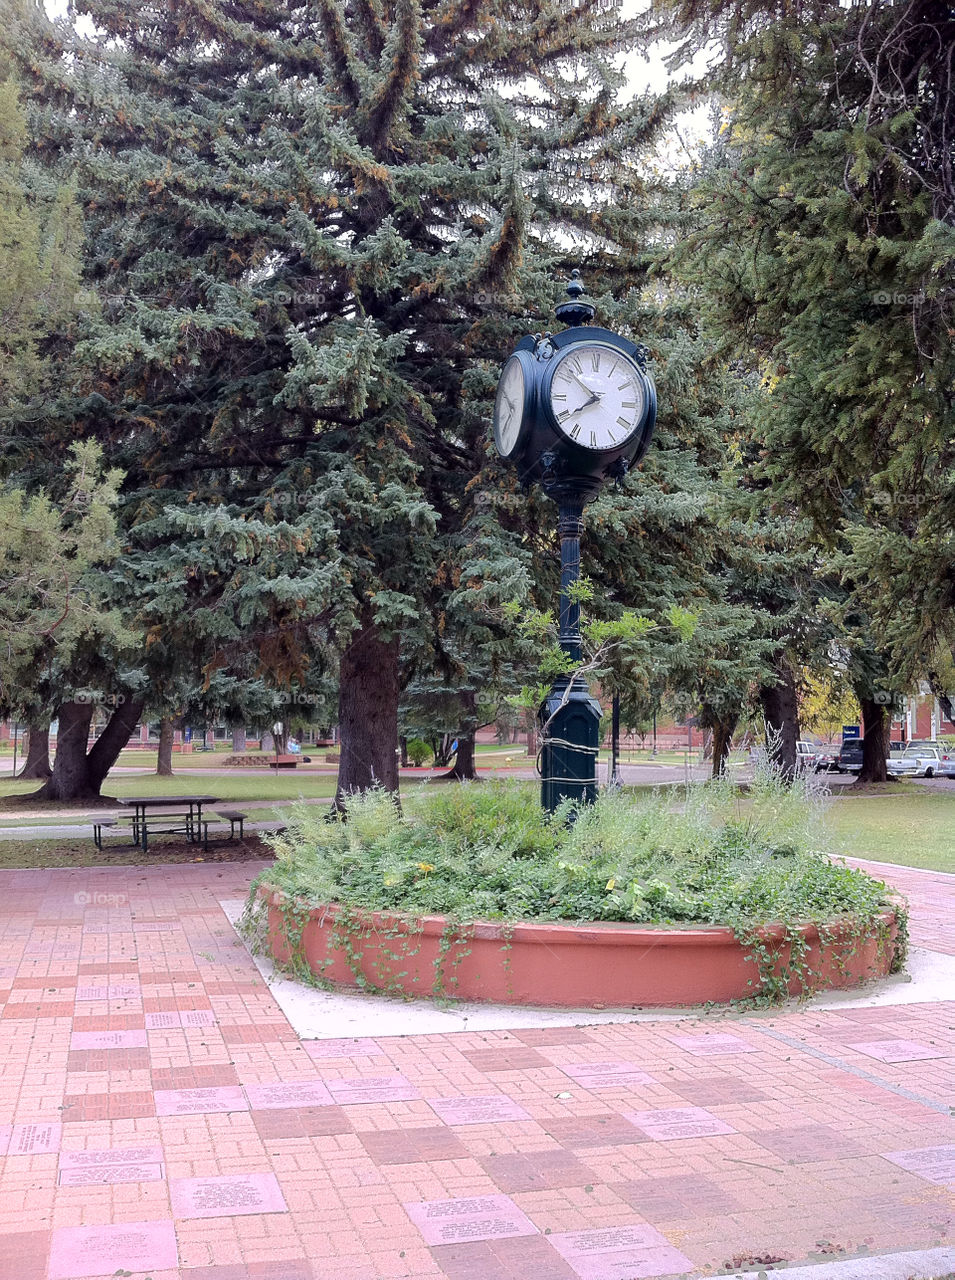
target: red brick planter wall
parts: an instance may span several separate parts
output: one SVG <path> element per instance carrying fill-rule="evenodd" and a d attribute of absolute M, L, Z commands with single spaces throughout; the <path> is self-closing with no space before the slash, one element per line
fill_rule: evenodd
<path fill-rule="evenodd" d="M 405 995 L 447 994 L 461 999 L 505 1004 L 567 1007 L 610 1006 L 667 1006 L 729 1001 L 756 994 L 760 972 L 728 927 L 673 928 L 618 924 L 520 923 L 510 926 L 481 921 L 465 927 L 465 939 L 441 956 L 446 920 L 439 916 L 419 918 L 352 912 L 351 917 L 369 925 L 350 941 L 353 962 L 370 985 Z M 289 932 L 281 894 L 262 888 L 268 903 L 268 933 L 271 952 L 280 965 L 304 958 L 313 973 L 338 986 L 359 986 L 334 930 L 341 909 L 333 905 L 313 909 L 305 916 L 300 938 L 297 919 Z M 815 989 L 850 987 L 890 971 L 896 934 L 894 914 L 882 916 L 890 942 L 880 947 L 878 937 L 838 940 L 823 944 L 814 925 L 801 930 L 810 947 L 806 963 L 816 975 Z M 760 935 L 770 943 L 779 943 L 784 934 L 780 926 L 767 926 Z M 789 944 L 781 943 L 776 972 L 788 961 Z M 443 975 L 435 992 L 436 964 Z M 789 989 L 798 994 L 799 979 L 792 980 Z"/>

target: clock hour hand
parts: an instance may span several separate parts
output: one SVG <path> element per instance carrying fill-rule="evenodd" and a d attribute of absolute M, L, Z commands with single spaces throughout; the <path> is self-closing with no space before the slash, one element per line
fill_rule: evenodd
<path fill-rule="evenodd" d="M 599 402 L 601 397 L 599 393 L 592 392 L 590 398 L 572 412 L 572 417 L 578 414 L 584 409 L 594 404 Z"/>

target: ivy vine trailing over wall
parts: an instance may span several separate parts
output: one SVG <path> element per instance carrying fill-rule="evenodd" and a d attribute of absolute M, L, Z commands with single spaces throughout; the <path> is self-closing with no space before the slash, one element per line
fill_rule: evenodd
<path fill-rule="evenodd" d="M 905 907 L 884 883 L 828 854 L 834 846 L 825 822 L 825 799 L 814 779 L 786 786 L 770 768 L 763 768 L 745 794 L 727 781 L 640 794 L 611 789 L 568 824 L 566 813 L 544 814 L 526 783 L 484 783 L 411 793 L 400 810 L 389 793 L 374 790 L 351 798 L 341 819 L 329 821 L 325 812 L 301 803 L 288 811 L 286 831 L 269 838 L 277 856 L 252 887 L 244 919 L 246 932 L 264 944 L 259 886 L 278 891 L 283 933 L 294 977 L 325 982 L 324 972 L 313 975 L 302 957 L 302 934 L 311 909 L 327 905 L 333 919 L 332 943 L 362 989 L 398 993 L 421 946 L 420 917 L 443 916 L 445 921 L 430 982 L 418 976 L 423 994 L 454 997 L 457 969 L 469 952 L 476 920 L 502 924 L 502 965 L 509 967 L 512 926 L 518 921 L 623 922 L 683 927 L 689 924 L 730 926 L 759 969 L 752 995 L 762 1001 L 782 999 L 792 987 L 810 992 L 818 981 L 802 926 L 813 923 L 830 949 L 830 963 L 845 969 L 860 947 L 876 939 L 880 957 L 894 944 L 896 969 L 904 959 L 907 934 Z M 896 942 L 881 916 L 889 909 L 898 915 Z"/>

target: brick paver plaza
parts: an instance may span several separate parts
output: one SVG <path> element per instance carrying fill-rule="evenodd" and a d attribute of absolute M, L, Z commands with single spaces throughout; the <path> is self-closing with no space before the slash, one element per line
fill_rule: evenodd
<path fill-rule="evenodd" d="M 955 1174 L 955 1001 L 904 1003 L 591 1026 L 300 1042 L 219 904 L 243 896 L 256 864 L 0 872 L 0 1235 L 0 1280 L 82 1280 L 128 1274 L 160 1280 L 389 1280 L 404 1276 L 455 1280 L 625 1280 L 736 1269 L 776 1259 L 807 1263 L 950 1245 Z M 955 876 L 878 868 L 911 897 L 914 943 L 937 953 L 955 954 Z"/>

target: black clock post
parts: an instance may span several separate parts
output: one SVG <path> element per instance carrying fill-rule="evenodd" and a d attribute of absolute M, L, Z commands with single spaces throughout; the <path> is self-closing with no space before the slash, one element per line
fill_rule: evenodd
<path fill-rule="evenodd" d="M 500 455 L 516 463 L 525 486 L 537 481 L 558 506 L 558 529 L 561 551 L 560 646 L 576 668 L 582 661 L 579 605 L 572 591 L 580 576 L 580 544 L 585 506 L 609 478 L 622 479 L 648 448 L 655 424 L 657 395 L 645 365 L 645 350 L 624 337 L 592 324 L 596 311 L 575 271 L 567 289 L 569 300 L 556 308 L 555 317 L 569 327 L 558 333 L 524 337 L 502 368 L 494 414 L 495 438 Z M 581 674 L 559 676 L 540 709 L 542 806 L 552 813 L 564 798 L 583 805 L 596 799 L 601 709 Z"/>

